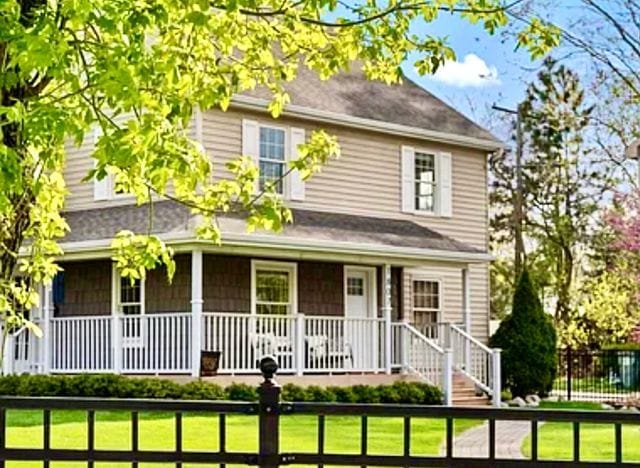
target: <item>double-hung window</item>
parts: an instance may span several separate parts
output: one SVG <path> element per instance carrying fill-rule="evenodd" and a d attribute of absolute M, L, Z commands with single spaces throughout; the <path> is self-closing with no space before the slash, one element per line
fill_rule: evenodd
<path fill-rule="evenodd" d="M 403 212 L 412 214 L 447 217 L 452 217 L 452 157 L 450 153 L 417 148 L 410 146 L 401 146 L 401 193 L 402 199 L 401 204 Z"/>
<path fill-rule="evenodd" d="M 286 138 L 285 130 L 276 127 L 260 126 L 259 131 L 259 168 L 260 172 L 259 185 L 260 190 L 264 190 L 270 183 L 278 194 L 284 194 L 283 177 L 286 170 L 286 148 L 285 144 Z"/>
<path fill-rule="evenodd" d="M 289 315 L 294 313 L 295 297 L 295 265 L 273 262 L 254 262 L 254 281 L 253 294 L 256 314 L 279 315 Z"/>
<path fill-rule="evenodd" d="M 438 322 L 438 318 L 441 310 L 441 289 L 439 281 L 418 279 L 413 281 L 413 308 L 414 322 L 418 327 L 425 326 L 434 325 Z"/>
<path fill-rule="evenodd" d="M 436 205 L 437 184 L 436 175 L 436 156 L 432 154 L 420 152 L 416 152 L 414 162 L 414 173 L 415 195 L 414 206 L 415 210 L 425 212 L 434 212 Z"/>

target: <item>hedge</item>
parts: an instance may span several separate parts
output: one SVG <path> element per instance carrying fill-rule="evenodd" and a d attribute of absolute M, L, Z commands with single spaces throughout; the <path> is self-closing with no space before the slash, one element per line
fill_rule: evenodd
<path fill-rule="evenodd" d="M 256 401 L 258 397 L 256 386 L 240 383 L 232 384 L 224 388 L 219 385 L 198 380 L 183 384 L 164 379 L 150 378 L 133 378 L 111 374 L 81 374 L 72 376 L 56 375 L 14 375 L 0 376 L 0 395 L 9 396 L 35 396 L 166 399 Z M 397 382 L 390 385 L 371 386 L 367 385 L 357 385 L 349 387 L 328 386 L 324 387 L 314 386 L 304 387 L 292 384 L 285 384 L 282 389 L 282 401 L 317 402 L 372 403 L 441 404 L 443 396 L 438 388 L 424 383 L 412 382 Z"/>

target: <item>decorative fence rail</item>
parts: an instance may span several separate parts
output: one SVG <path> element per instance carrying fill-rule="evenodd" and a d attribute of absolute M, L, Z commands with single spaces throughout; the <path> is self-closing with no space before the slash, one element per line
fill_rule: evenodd
<path fill-rule="evenodd" d="M 635 399 L 640 398 L 640 351 L 616 350 L 578 351 L 570 349 L 564 349 L 558 351 L 558 370 L 552 393 L 568 400 L 583 401 L 595 401 L 619 404 L 628 399 Z"/>
<path fill-rule="evenodd" d="M 0 468 L 4 468 L 8 461 L 36 461 L 47 467 L 53 462 L 84 462 L 91 468 L 97 463 L 126 463 L 135 468 L 140 463 L 163 463 L 181 467 L 186 463 L 194 465 L 231 464 L 276 467 L 281 465 L 425 467 L 446 466 L 512 467 L 531 466 L 577 467 L 582 466 L 638 466 L 637 462 L 625 460 L 623 454 L 623 425 L 640 425 L 640 418 L 631 413 L 517 409 L 455 408 L 431 406 L 312 403 L 288 403 L 280 401 L 280 387 L 271 379 L 277 367 L 268 357 L 261 362 L 265 379 L 259 388 L 260 401 L 256 403 L 229 402 L 40 398 L 0 398 Z M 528 421 L 531 426 L 531 454 L 529 459 L 507 459 L 497 457 L 496 425 L 498 421 Z M 7 413 L 13 410 L 42 410 L 42 447 L 34 448 L 8 446 L 6 436 L 12 429 L 7 423 Z M 113 448 L 105 449 L 96 447 L 96 412 L 116 411 L 130 413 L 130 449 Z M 317 420 L 317 443 L 314 449 L 283 452 L 280 446 L 280 427 L 282 419 L 291 415 L 307 415 Z M 454 424 L 457 419 L 488 421 L 487 456 L 482 459 L 457 456 L 454 446 Z M 160 451 L 140 448 L 140 412 L 173 414 L 174 449 Z M 565 422 L 573 425 L 573 458 L 560 460 L 551 458 L 540 459 L 539 427 L 542 422 Z M 52 412 L 71 409 L 86 412 L 86 439 L 73 442 L 74 449 L 52 447 Z M 335 453 L 327 447 L 327 419 L 335 416 L 357 418 L 360 422 L 360 450 L 356 453 Z M 184 419 L 192 414 L 208 414 L 217 424 L 218 450 L 186 450 L 183 443 Z M 412 422 L 422 418 L 444 420 L 445 434 L 443 451 L 432 455 L 418 454 L 412 445 Z M 606 462 L 583 461 L 581 431 L 583 424 L 610 425 L 614 436 L 610 439 L 612 458 Z M 369 438 L 369 418 L 401 418 L 403 422 L 401 452 L 394 454 L 380 453 Z M 234 415 L 254 415 L 258 420 L 258 449 L 253 451 L 228 451 L 228 420 Z M 248 428 L 242 437 L 253 438 Z M 307 424 L 299 430 L 309 430 Z"/>

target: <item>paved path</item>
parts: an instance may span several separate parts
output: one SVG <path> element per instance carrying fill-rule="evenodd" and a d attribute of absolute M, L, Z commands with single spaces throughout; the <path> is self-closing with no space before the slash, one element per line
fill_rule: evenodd
<path fill-rule="evenodd" d="M 496 421 L 496 458 L 511 459 L 521 459 L 525 458 L 521 451 L 523 441 L 530 431 L 531 426 L 529 421 Z M 470 429 L 458 435 L 454 440 L 453 457 L 481 458 L 486 458 L 489 456 L 488 441 L 488 423 Z"/>

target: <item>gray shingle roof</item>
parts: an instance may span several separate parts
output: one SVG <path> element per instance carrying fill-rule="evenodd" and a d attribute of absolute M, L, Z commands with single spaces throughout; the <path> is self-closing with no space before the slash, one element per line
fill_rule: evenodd
<path fill-rule="evenodd" d="M 481 253 L 480 250 L 441 234 L 433 230 L 409 221 L 304 210 L 293 210 L 294 223 L 286 226 L 280 235 L 293 240 L 308 241 L 324 241 L 356 243 L 360 245 L 387 246 L 421 249 L 476 253 Z M 119 230 L 128 229 L 138 233 L 147 231 L 149 219 L 149 208 L 127 205 L 116 207 L 68 212 L 66 218 L 71 230 L 63 242 L 69 242 L 111 239 Z M 172 202 L 159 202 L 154 204 L 153 234 L 183 233 L 192 229 L 195 223 L 195 219 L 186 208 Z M 223 233 L 223 240 L 225 234 L 246 234 L 245 221 L 239 216 L 225 216 L 218 219 Z"/>
<path fill-rule="evenodd" d="M 284 85 L 291 98 L 291 104 L 304 107 L 351 116 L 408 126 L 428 130 L 500 142 L 495 136 L 406 77 L 400 85 L 387 85 L 383 82 L 368 80 L 360 69 L 355 69 L 347 73 L 341 73 L 325 81 L 320 80 L 315 73 L 301 66 L 297 79 Z M 271 97 L 269 90 L 258 89 L 244 95 L 266 99 Z"/>

